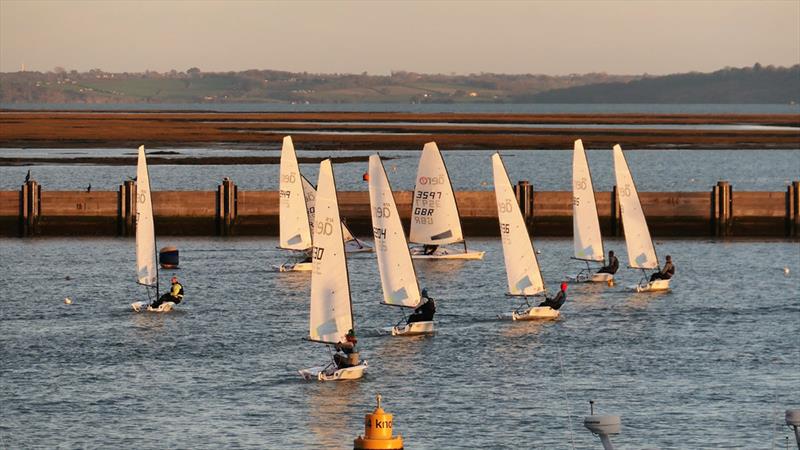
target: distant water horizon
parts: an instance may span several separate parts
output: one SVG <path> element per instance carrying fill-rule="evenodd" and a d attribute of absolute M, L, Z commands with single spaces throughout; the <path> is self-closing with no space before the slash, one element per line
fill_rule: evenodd
<path fill-rule="evenodd" d="M 519 114 L 611 114 L 615 113 L 664 114 L 800 114 L 800 104 L 628 104 L 624 103 L 614 104 L 603 103 L 593 104 L 521 104 L 499 103 L 445 104 L 360 103 L 336 104 L 233 103 L 223 104 L 202 103 L 110 104 L 91 104 L 75 103 L 67 104 L 15 103 L 0 103 L 0 110 L 76 111 L 166 111 L 233 112 L 392 112 L 419 113 L 496 113 Z"/>

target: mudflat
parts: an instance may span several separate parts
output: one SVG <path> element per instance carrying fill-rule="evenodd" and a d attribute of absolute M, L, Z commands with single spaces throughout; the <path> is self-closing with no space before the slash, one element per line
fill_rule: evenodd
<path fill-rule="evenodd" d="M 226 145 L 248 148 L 278 149 L 283 136 L 291 134 L 298 149 L 307 150 L 417 150 L 427 141 L 435 141 L 444 149 L 572 149 L 572 140 L 581 138 L 587 148 L 608 148 L 619 143 L 625 148 L 656 149 L 676 148 L 689 149 L 800 149 L 800 114 L 758 115 L 722 114 L 496 114 L 446 113 L 425 114 L 405 113 L 314 112 L 308 113 L 124 112 L 34 112 L 2 111 L 0 116 L 0 147 L 75 148 L 110 147 L 135 147 L 145 143 L 149 148 L 190 147 Z"/>

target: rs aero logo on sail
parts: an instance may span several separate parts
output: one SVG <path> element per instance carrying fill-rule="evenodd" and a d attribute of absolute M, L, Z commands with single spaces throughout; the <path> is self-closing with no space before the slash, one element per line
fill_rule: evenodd
<path fill-rule="evenodd" d="M 438 175 L 440 176 L 432 177 L 427 177 L 423 176 L 419 178 L 418 182 L 422 185 L 436 185 L 443 184 L 445 183 L 445 179 L 444 175 Z"/>

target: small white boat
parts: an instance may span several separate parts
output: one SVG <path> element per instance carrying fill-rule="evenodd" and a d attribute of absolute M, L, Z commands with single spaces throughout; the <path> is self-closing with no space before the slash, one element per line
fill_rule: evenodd
<path fill-rule="evenodd" d="M 462 231 L 457 204 L 445 163 L 435 142 L 429 142 L 424 146 L 420 159 L 412 204 L 412 212 L 409 239 L 412 243 L 428 246 L 412 248 L 411 253 L 413 259 L 464 259 L 471 260 L 482 259 L 485 252 L 479 251 L 469 251 Z M 463 243 L 463 251 L 459 248 L 446 248 L 441 246 Z"/>
<path fill-rule="evenodd" d="M 137 201 L 136 208 L 136 233 L 135 240 L 136 252 L 137 280 L 138 284 L 145 286 L 145 290 L 150 301 L 138 301 L 131 304 L 133 311 L 138 312 L 146 311 L 153 312 L 169 312 L 175 307 L 175 302 L 164 302 L 156 308 L 148 306 L 154 301 L 159 299 L 158 257 L 154 225 L 154 221 L 149 174 L 144 146 L 140 146 L 138 150 L 136 192 Z"/>
<path fill-rule="evenodd" d="M 650 283 L 648 271 L 654 272 L 660 270 L 657 256 L 641 205 L 638 193 L 620 145 L 615 145 L 613 149 L 615 175 L 618 192 L 624 232 L 630 268 L 642 269 L 643 277 L 637 285 L 631 286 L 631 290 L 638 292 L 645 292 L 664 291 L 669 289 L 670 280 L 656 280 Z"/>
<path fill-rule="evenodd" d="M 434 321 L 421 321 L 419 322 L 415 322 L 395 325 L 390 329 L 392 336 L 409 336 L 429 334 L 435 334 L 435 328 Z"/>
<path fill-rule="evenodd" d="M 512 312 L 512 319 L 516 321 L 521 320 L 542 320 L 555 319 L 561 316 L 559 312 L 547 306 L 542 307 L 540 306 L 535 306 L 533 307 L 525 308 L 518 312 L 516 311 Z"/>
<path fill-rule="evenodd" d="M 325 344 L 331 346 L 346 340 L 346 334 L 350 329 L 355 330 L 353 318 L 349 279 L 336 191 L 331 163 L 329 159 L 321 162 L 315 220 L 315 244 L 313 252 L 309 330 L 309 341 Z M 361 378 L 367 368 L 367 362 L 362 360 L 350 367 L 337 367 L 333 361 L 327 365 L 298 370 L 303 379 L 316 379 L 320 381 L 351 380 Z"/>
<path fill-rule="evenodd" d="M 313 270 L 313 264 L 309 262 L 298 262 L 296 263 L 285 263 L 278 266 L 274 266 L 277 271 L 282 272 L 295 272 L 299 271 L 302 272 L 309 271 Z"/>
<path fill-rule="evenodd" d="M 367 361 L 363 361 L 360 365 L 352 367 L 336 370 L 332 363 L 326 366 L 320 366 L 299 370 L 300 375 L 306 380 L 331 381 L 337 381 L 356 380 L 362 378 L 368 366 Z"/>
<path fill-rule="evenodd" d="M 294 251 L 306 257 L 312 248 L 312 233 L 303 185 L 303 178 L 300 171 L 291 137 L 287 136 L 283 140 L 280 163 L 279 202 L 279 222 L 280 248 Z M 290 261 L 279 266 L 278 270 L 282 272 L 300 270 L 305 266 L 299 261 Z"/>
<path fill-rule="evenodd" d="M 527 297 L 544 294 L 546 290 L 534 248 L 518 204 L 510 181 L 500 155 L 496 152 L 492 157 L 493 175 L 501 237 L 508 284 L 508 295 L 525 297 L 524 304 L 512 312 L 512 320 L 531 320 L 552 319 L 560 317 L 560 312 L 547 306 L 530 306 Z"/>
<path fill-rule="evenodd" d="M 369 160 L 369 191 L 374 240 L 383 293 L 383 304 L 403 308 L 417 308 L 421 302 L 421 296 L 417 278 L 390 184 L 379 155 L 370 155 Z M 434 321 L 428 321 L 405 323 L 405 316 L 399 323 L 390 329 L 393 336 L 404 335 L 429 334 L 434 332 Z"/>
<path fill-rule="evenodd" d="M 309 255 L 313 244 L 314 217 L 315 213 L 317 192 L 313 184 L 301 174 L 291 136 L 286 136 L 283 140 L 280 163 L 279 210 L 280 238 L 280 248 L 290 250 L 299 251 L 303 260 Z M 342 223 L 343 231 L 345 238 L 345 251 L 351 253 L 372 251 L 371 247 L 355 237 L 346 225 Z M 310 263 L 305 263 L 301 261 L 289 261 L 279 266 L 272 266 L 280 272 L 303 271 L 311 271 Z"/>
<path fill-rule="evenodd" d="M 590 170 L 583 145 L 581 139 L 574 141 L 573 162 L 573 238 L 574 253 L 573 259 L 584 261 L 587 265 L 575 276 L 569 278 L 574 282 L 608 282 L 614 279 L 613 274 L 603 273 L 596 273 L 599 267 L 593 266 L 589 263 L 598 263 L 605 265 L 605 256 L 599 223 L 596 202 Z"/>

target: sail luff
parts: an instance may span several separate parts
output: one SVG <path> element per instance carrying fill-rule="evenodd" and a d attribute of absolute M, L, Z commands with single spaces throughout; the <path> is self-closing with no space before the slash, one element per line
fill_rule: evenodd
<path fill-rule="evenodd" d="M 306 250 L 312 246 L 312 239 L 304 190 L 294 147 L 290 136 L 286 136 L 283 141 L 280 164 L 279 203 L 280 247 L 293 250 Z"/>
<path fill-rule="evenodd" d="M 594 192 L 590 170 L 581 139 L 575 141 L 573 155 L 573 232 L 574 258 L 582 260 L 604 262 L 604 253 Z"/>
<path fill-rule="evenodd" d="M 637 190 L 624 155 L 620 146 L 616 144 L 613 149 L 615 174 L 627 251 L 630 267 L 644 269 L 654 269 L 658 268 L 657 256 L 641 205 Z"/>
<path fill-rule="evenodd" d="M 349 276 L 346 259 L 334 177 L 330 160 L 321 162 L 315 209 L 315 222 L 311 288 L 311 300 L 309 322 L 309 340 L 332 343 L 343 341 L 348 330 L 354 328 L 351 297 L 349 285 Z"/>
<path fill-rule="evenodd" d="M 535 295 L 545 290 L 544 282 L 534 248 L 505 167 L 499 154 L 495 152 L 492 156 L 493 175 L 498 214 L 509 293 L 513 295 Z"/>
<path fill-rule="evenodd" d="M 456 243 L 464 241 L 458 209 L 448 172 L 440 151 L 434 142 L 430 142 L 424 145 L 418 168 L 417 177 L 412 200 L 412 215 L 409 236 L 409 241 L 420 244 L 441 245 Z"/>
<path fill-rule="evenodd" d="M 149 176 L 144 145 L 138 148 L 137 170 L 136 237 L 137 280 L 139 284 L 157 288 L 158 280 L 157 262 L 153 211 Z"/>
<path fill-rule="evenodd" d="M 419 305 L 421 297 L 415 270 L 389 181 L 379 155 L 371 155 L 369 159 L 369 190 L 371 215 L 375 242 L 374 249 L 377 257 L 385 305 L 415 307 Z"/>

